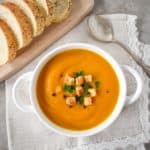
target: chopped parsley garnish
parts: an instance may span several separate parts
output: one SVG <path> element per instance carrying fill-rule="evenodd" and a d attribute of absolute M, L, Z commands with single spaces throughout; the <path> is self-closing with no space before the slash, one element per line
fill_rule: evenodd
<path fill-rule="evenodd" d="M 83 86 L 84 90 L 83 95 L 86 96 L 89 94 L 88 91 L 88 90 L 91 86 L 90 83 L 86 82 L 83 84 Z"/>
<path fill-rule="evenodd" d="M 100 82 L 99 81 L 95 81 L 95 87 L 98 88 L 100 87 Z"/>
<path fill-rule="evenodd" d="M 78 96 L 80 97 L 76 97 L 77 101 L 80 105 L 83 105 L 84 101 L 84 96 Z"/>
<path fill-rule="evenodd" d="M 64 85 L 64 91 L 66 92 L 73 93 L 75 89 L 75 87 L 73 86 L 68 85 Z"/>
<path fill-rule="evenodd" d="M 81 71 L 75 73 L 75 77 L 84 76 L 85 74 L 85 72 L 81 70 Z"/>
<path fill-rule="evenodd" d="M 89 82 L 85 82 L 84 84 L 83 82 L 83 88 L 85 89 L 89 89 L 90 87 L 90 83 Z"/>
<path fill-rule="evenodd" d="M 88 96 L 89 94 L 88 89 L 86 89 L 83 94 L 84 96 Z"/>

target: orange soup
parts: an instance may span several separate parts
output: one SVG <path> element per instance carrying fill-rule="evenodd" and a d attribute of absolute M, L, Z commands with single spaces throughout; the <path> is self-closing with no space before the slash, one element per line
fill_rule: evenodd
<path fill-rule="evenodd" d="M 59 54 L 52 58 L 43 68 L 39 76 L 37 81 L 36 90 L 38 102 L 42 111 L 47 117 L 50 120 L 59 126 L 67 129 L 74 130 L 84 130 L 92 128 L 98 125 L 106 120 L 113 111 L 117 102 L 119 94 L 119 82 L 115 73 L 115 72 L 111 66 L 104 58 L 93 52 L 86 50 L 74 49 L 72 50 L 66 51 Z M 78 78 L 84 80 L 81 84 L 76 82 Z M 81 90 L 76 92 L 76 89 Z M 72 94 L 78 92 L 78 93 L 73 95 Z M 66 76 L 68 80 L 65 80 Z M 76 76 L 73 75 L 76 73 Z"/>

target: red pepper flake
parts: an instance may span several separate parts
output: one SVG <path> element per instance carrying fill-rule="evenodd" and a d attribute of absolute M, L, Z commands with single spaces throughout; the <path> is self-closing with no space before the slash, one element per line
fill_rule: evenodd
<path fill-rule="evenodd" d="M 109 91 L 108 89 L 106 92 L 107 94 L 111 92 Z"/>
<path fill-rule="evenodd" d="M 64 95 L 64 99 L 68 98 L 66 97 L 68 96 Z"/>
<path fill-rule="evenodd" d="M 72 106 L 67 106 L 70 108 L 72 108 Z"/>
<path fill-rule="evenodd" d="M 56 93 L 52 93 L 52 96 L 56 96 Z"/>
<path fill-rule="evenodd" d="M 86 109 L 87 108 L 84 104 L 83 108 Z"/>

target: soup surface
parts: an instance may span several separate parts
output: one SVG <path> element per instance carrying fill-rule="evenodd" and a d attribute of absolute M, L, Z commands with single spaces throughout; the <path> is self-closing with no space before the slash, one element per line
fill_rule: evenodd
<path fill-rule="evenodd" d="M 56 124 L 64 128 L 72 130 L 84 130 L 89 129 L 96 126 L 101 123 L 108 118 L 114 109 L 118 99 L 119 91 L 119 83 L 116 75 L 113 69 L 109 63 L 102 57 L 95 53 L 87 50 L 74 49 L 72 50 L 63 52 L 57 55 L 46 64 L 42 70 L 38 78 L 36 88 L 37 98 L 41 109 L 48 119 L 52 121 Z M 87 74 L 91 74 L 94 79 L 100 82 L 100 86 L 97 91 L 96 95 L 93 99 L 93 103 L 87 107 L 83 107 L 82 105 L 76 105 L 72 107 L 67 106 L 64 98 L 63 83 L 63 79 L 65 75 L 72 74 L 79 71 L 84 70 Z M 54 93 L 58 84 L 61 88 L 58 93 Z"/>

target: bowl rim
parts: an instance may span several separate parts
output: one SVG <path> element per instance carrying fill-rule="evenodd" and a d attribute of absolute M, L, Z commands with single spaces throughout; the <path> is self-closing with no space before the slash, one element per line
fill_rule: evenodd
<path fill-rule="evenodd" d="M 120 66 L 116 60 L 109 54 L 99 47 L 91 44 L 83 43 L 68 43 L 70 44 L 65 44 L 57 47 L 55 48 L 43 57 L 38 64 L 34 70 L 31 84 L 30 89 L 30 95 L 31 103 L 33 106 L 35 110 L 35 113 L 41 122 L 47 127 L 51 130 L 55 132 L 64 136 L 75 137 L 83 137 L 93 135 L 97 133 L 102 131 L 113 123 L 119 115 L 122 110 L 123 106 L 124 107 L 127 89 L 125 77 L 123 72 Z M 42 111 L 38 103 L 38 101 L 36 95 L 36 83 L 40 72 L 47 62 L 55 56 L 60 53 L 74 49 L 76 49 L 79 48 L 83 50 L 88 50 L 96 53 L 103 57 L 108 63 L 110 63 L 116 74 L 119 82 L 120 90 L 118 98 L 118 101 L 113 111 L 105 121 L 94 127 L 86 130 L 82 130 L 76 131 L 68 129 L 63 128 L 56 124 L 46 117 Z"/>

